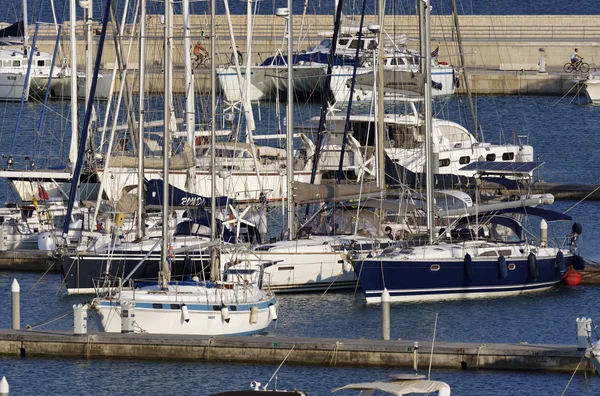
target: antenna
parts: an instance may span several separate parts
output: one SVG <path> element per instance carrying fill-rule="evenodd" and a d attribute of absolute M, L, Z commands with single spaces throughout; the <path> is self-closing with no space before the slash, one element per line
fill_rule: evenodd
<path fill-rule="evenodd" d="M 427 378 L 430 380 L 430 377 L 432 365 L 433 353 L 435 341 L 436 331 L 437 327 L 438 315 L 440 313 L 436 313 L 435 320 L 433 336 L 430 358 L 428 374 Z"/>

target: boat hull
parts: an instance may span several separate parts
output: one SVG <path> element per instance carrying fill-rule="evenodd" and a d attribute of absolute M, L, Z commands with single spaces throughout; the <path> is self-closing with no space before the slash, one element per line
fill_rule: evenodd
<path fill-rule="evenodd" d="M 235 310 L 229 307 L 229 320 L 224 320 L 221 312 L 222 306 L 218 304 L 185 301 L 184 297 L 180 295 L 171 301 L 136 301 L 134 309 L 134 325 L 136 331 L 153 334 L 190 335 L 225 335 L 234 336 L 255 334 L 264 331 L 274 319 L 271 315 L 270 305 L 278 306 L 274 297 L 261 301 L 235 305 Z M 93 320 L 99 323 L 104 332 L 118 333 L 122 332 L 121 305 L 115 300 L 102 300 L 95 303 L 91 311 Z M 180 302 L 184 302 L 187 308 L 189 321 L 184 320 Z M 258 307 L 255 311 L 255 321 L 251 317 L 253 307 Z"/>
<path fill-rule="evenodd" d="M 555 257 L 537 258 L 538 275 L 536 279 L 532 278 L 527 257 L 514 259 L 507 256 L 506 261 L 508 268 L 506 279 L 500 276 L 498 258 L 472 258 L 470 276 L 466 272 L 464 259 L 435 259 L 411 260 L 376 258 L 357 260 L 353 262 L 356 271 L 359 275 L 359 280 L 368 303 L 380 303 L 384 287 L 389 291 L 390 301 L 404 302 L 428 300 L 444 300 L 507 296 L 549 289 L 562 279 Z M 567 268 L 572 264 L 573 256 L 565 254 L 565 261 Z"/>

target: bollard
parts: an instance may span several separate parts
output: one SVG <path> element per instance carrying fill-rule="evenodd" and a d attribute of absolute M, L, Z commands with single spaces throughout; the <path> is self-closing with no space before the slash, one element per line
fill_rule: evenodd
<path fill-rule="evenodd" d="M 583 317 L 581 318 L 576 318 L 577 329 L 577 333 L 576 342 L 578 350 L 586 350 L 590 345 L 590 339 L 592 324 L 592 319 Z"/>
<path fill-rule="evenodd" d="M 74 314 L 74 335 L 83 335 L 87 334 L 87 309 L 88 309 L 87 305 L 78 304 L 73 306 Z"/>
<path fill-rule="evenodd" d="M 390 296 L 387 288 L 384 288 L 383 292 L 381 296 L 381 305 L 382 327 L 382 340 L 390 340 Z"/>
<path fill-rule="evenodd" d="M 538 60 L 538 66 L 539 66 L 538 70 L 538 74 L 545 74 L 546 72 L 546 63 L 545 48 L 539 48 L 540 56 Z"/>
<path fill-rule="evenodd" d="M 414 342 L 413 355 L 413 369 L 416 374 L 418 371 L 418 348 L 419 350 L 418 342 L 416 341 Z"/>
<path fill-rule="evenodd" d="M 6 376 L 3 376 L 0 382 L 0 396 L 9 396 L 9 385 L 5 377 Z"/>
<path fill-rule="evenodd" d="M 11 287 L 12 307 L 12 329 L 16 330 L 20 329 L 20 286 L 17 280 L 14 279 Z"/>

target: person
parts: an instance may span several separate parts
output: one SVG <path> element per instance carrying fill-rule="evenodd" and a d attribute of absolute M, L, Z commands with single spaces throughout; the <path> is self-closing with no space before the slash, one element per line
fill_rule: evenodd
<path fill-rule="evenodd" d="M 575 64 L 583 60 L 583 56 L 582 58 L 578 53 L 578 48 L 575 48 L 573 53 L 571 56 L 571 63 L 574 64 Z"/>
<path fill-rule="evenodd" d="M 197 64 L 201 64 L 206 56 L 208 55 L 208 51 L 204 48 L 200 42 L 198 41 L 193 50 L 193 54 L 197 57 L 195 61 Z"/>

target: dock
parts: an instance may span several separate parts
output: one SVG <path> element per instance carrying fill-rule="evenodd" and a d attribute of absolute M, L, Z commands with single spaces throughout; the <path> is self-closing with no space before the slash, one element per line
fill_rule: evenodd
<path fill-rule="evenodd" d="M 431 356 L 433 368 L 472 370 L 507 370 L 573 372 L 577 369 L 592 372 L 594 367 L 584 356 L 584 352 L 573 345 L 493 344 L 436 341 L 434 351 L 431 355 L 431 342 L 398 340 L 387 341 L 379 340 L 310 338 L 271 336 L 219 337 L 147 334 L 123 334 L 91 333 L 83 335 L 74 335 L 68 332 L 15 330 L 1 329 L 0 334 L 0 355 L 19 357 L 51 357 L 85 359 L 104 359 L 175 360 L 202 362 L 214 362 L 280 364 L 289 353 L 286 364 L 332 366 L 414 367 L 415 359 L 419 367 L 428 367 Z"/>
<path fill-rule="evenodd" d="M 58 261 L 52 254 L 52 252 L 35 250 L 20 250 L 12 250 L 0 251 L 0 270 L 19 271 L 27 271 L 42 272 L 51 271 L 56 272 L 60 271 L 60 266 L 58 265 Z"/>

